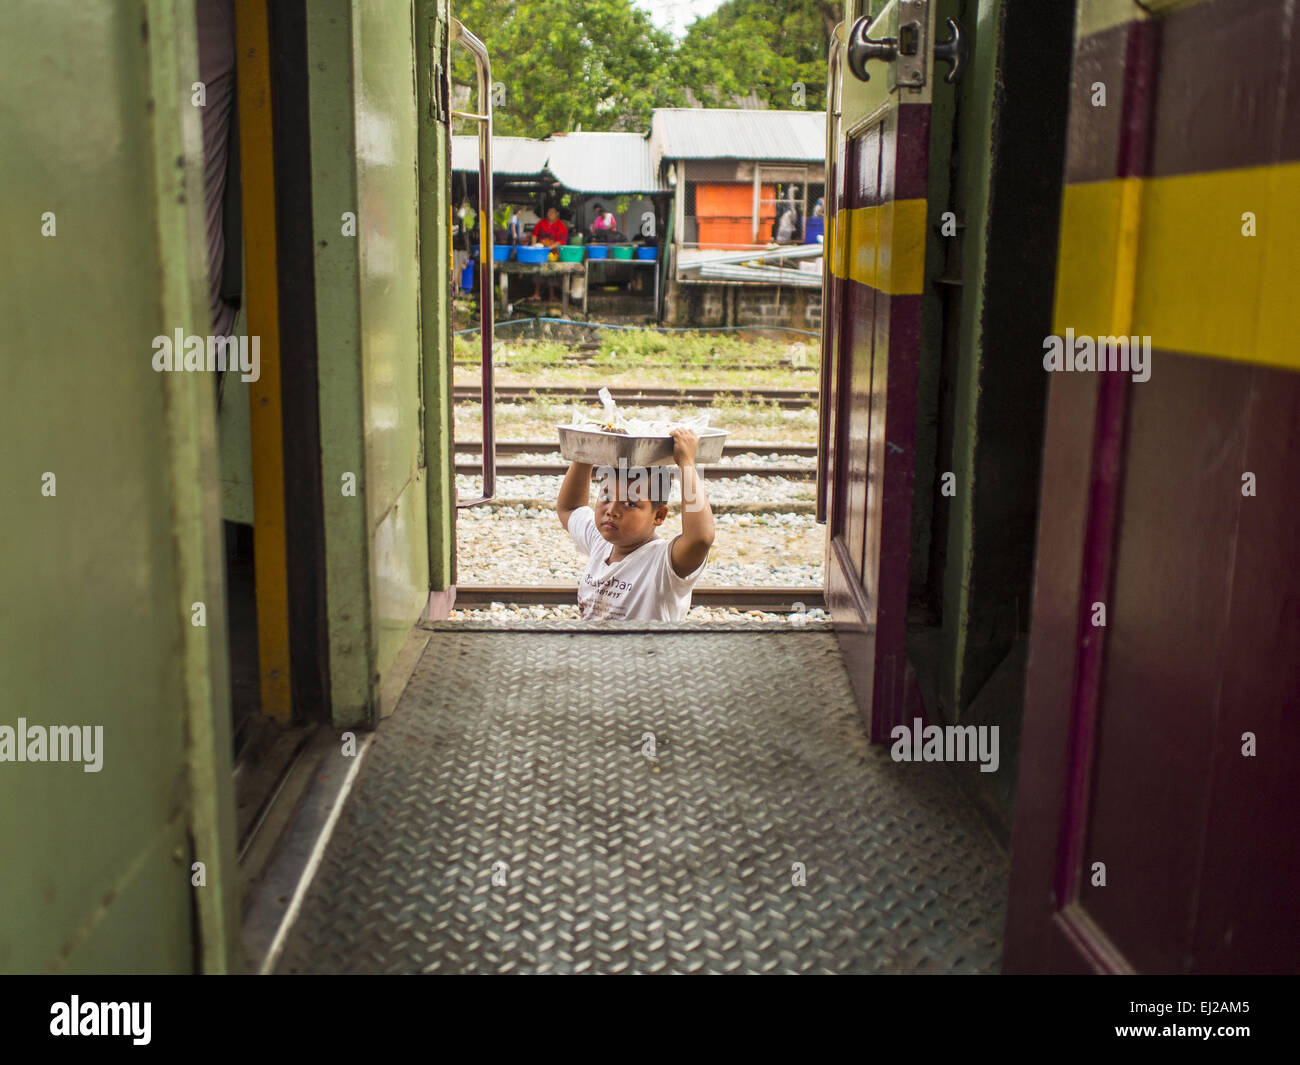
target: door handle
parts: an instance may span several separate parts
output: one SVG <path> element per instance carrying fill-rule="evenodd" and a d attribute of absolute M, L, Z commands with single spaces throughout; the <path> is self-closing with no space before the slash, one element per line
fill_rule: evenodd
<path fill-rule="evenodd" d="M 852 28 L 846 51 L 849 66 L 856 77 L 865 82 L 871 79 L 866 67 L 867 63 L 874 60 L 885 62 L 891 62 L 899 55 L 900 41 L 899 37 L 885 37 L 875 40 L 868 35 L 873 21 L 870 16 L 863 16 Z"/>
<path fill-rule="evenodd" d="M 457 509 L 478 505 L 491 500 L 495 494 L 495 454 L 493 348 L 494 301 L 493 212 L 491 153 L 492 147 L 492 114 L 490 58 L 484 44 L 458 20 L 452 18 L 449 41 L 462 43 L 475 59 L 478 112 L 451 111 L 451 117 L 470 119 L 478 124 L 479 154 L 478 190 L 479 194 L 479 299 L 482 371 L 482 494 L 476 499 L 456 502 Z"/>
<path fill-rule="evenodd" d="M 898 20 L 897 36 L 870 37 L 873 21 L 870 16 L 863 16 L 853 25 L 845 51 L 849 67 L 857 78 L 865 82 L 871 80 L 867 65 L 874 60 L 894 65 L 889 84 L 891 90 L 900 86 L 915 89 L 925 85 L 928 26 L 927 0 L 898 0 L 896 14 Z M 950 66 L 944 82 L 951 84 L 959 79 L 965 64 L 965 43 L 955 19 L 947 18 L 949 40 L 934 43 L 933 50 L 935 62 L 946 62 Z"/>
<path fill-rule="evenodd" d="M 953 18 L 946 19 L 950 36 L 948 40 L 935 43 L 934 54 L 936 62 L 946 62 L 950 68 L 943 81 L 950 84 L 958 80 L 964 67 L 964 41 L 958 24 Z"/>

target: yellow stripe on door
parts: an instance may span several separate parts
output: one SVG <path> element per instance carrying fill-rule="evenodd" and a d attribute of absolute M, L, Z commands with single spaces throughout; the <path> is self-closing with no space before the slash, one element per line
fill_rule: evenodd
<path fill-rule="evenodd" d="M 1291 164 L 1142 179 L 1134 178 L 1068 185 L 1064 193 L 1054 327 L 1058 334 L 1071 327 L 1077 336 L 1150 335 L 1153 348 L 1295 370 L 1300 368 L 1300 349 L 1293 334 L 1291 309 L 1300 293 L 1300 264 L 1294 251 L 1300 244 L 1300 164 Z M 1120 289 L 1131 288 L 1131 322 L 1120 321 L 1128 303 Z"/>
<path fill-rule="evenodd" d="M 827 238 L 832 276 L 864 284 L 892 295 L 920 294 L 924 289 L 926 200 L 917 198 L 868 207 L 842 210 L 836 215 Z"/>
<path fill-rule="evenodd" d="M 251 446 L 253 461 L 254 529 L 254 562 L 262 713 L 288 724 L 292 709 L 289 633 L 289 602 L 284 478 L 275 187 L 269 17 L 265 0 L 236 0 L 236 22 L 238 109 L 243 200 L 244 261 L 249 336 L 260 336 L 260 378 L 249 386 Z"/>

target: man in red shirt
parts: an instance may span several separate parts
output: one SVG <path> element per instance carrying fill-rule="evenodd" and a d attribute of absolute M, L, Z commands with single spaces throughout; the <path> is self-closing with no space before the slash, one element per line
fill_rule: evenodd
<path fill-rule="evenodd" d="M 559 218 L 559 213 L 557 208 L 553 206 L 547 209 L 546 218 L 537 222 L 532 232 L 532 242 L 551 248 L 568 243 L 568 228 Z"/>

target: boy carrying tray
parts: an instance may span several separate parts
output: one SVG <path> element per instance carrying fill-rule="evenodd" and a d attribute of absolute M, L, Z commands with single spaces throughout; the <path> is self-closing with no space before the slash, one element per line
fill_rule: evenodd
<path fill-rule="evenodd" d="M 555 505 L 560 521 L 589 562 L 577 590 L 581 619 L 683 620 L 690 606 L 692 590 L 702 575 L 715 532 L 712 512 L 695 461 L 700 437 L 693 429 L 675 428 L 670 433 L 674 440 L 673 458 L 681 472 L 683 508 L 681 534 L 665 540 L 654 531 L 667 518 L 671 467 L 628 468 L 600 467 L 598 471 L 598 497 L 594 510 L 588 503 L 593 464 L 571 462 Z"/>

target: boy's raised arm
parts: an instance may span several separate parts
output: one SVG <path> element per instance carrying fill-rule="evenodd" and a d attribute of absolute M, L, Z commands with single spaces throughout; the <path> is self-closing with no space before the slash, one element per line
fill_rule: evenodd
<path fill-rule="evenodd" d="M 673 546 L 671 563 L 678 576 L 685 577 L 696 570 L 703 563 L 714 540 L 715 530 L 713 515 L 695 461 L 699 439 L 698 434 L 688 429 L 674 429 L 671 434 L 674 438 L 674 456 L 682 474 L 682 534 Z"/>
<path fill-rule="evenodd" d="M 576 462 L 571 462 L 560 490 L 557 500 L 556 508 L 561 525 L 567 530 L 568 518 L 574 510 L 589 505 L 590 486 L 593 464 Z"/>

